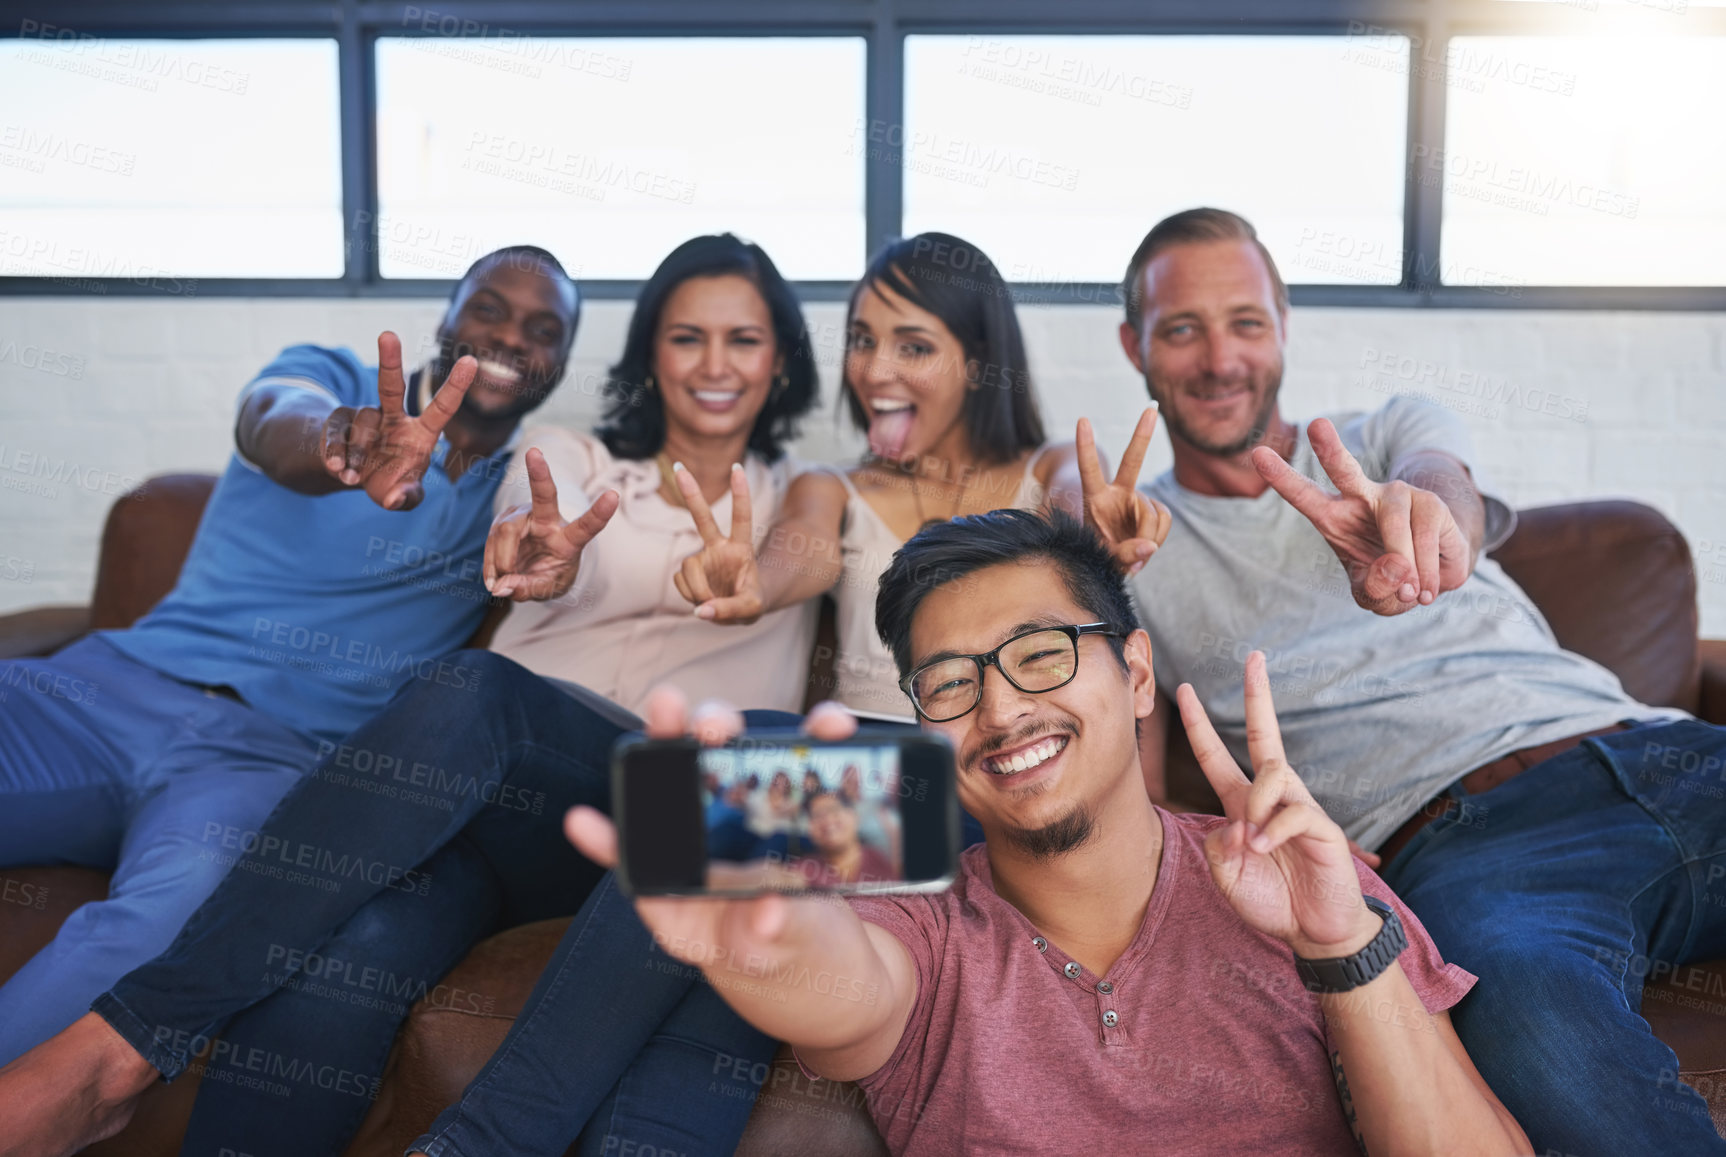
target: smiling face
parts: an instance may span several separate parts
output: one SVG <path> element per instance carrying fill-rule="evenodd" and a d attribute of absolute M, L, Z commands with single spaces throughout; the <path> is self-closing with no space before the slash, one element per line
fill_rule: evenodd
<path fill-rule="evenodd" d="M 521 416 L 540 404 L 562 376 L 576 321 L 576 296 L 574 286 L 541 262 L 501 257 L 484 264 L 460 285 L 438 330 L 440 377 L 459 357 L 472 355 L 479 362 L 477 375 L 463 401 L 463 409 L 493 420 Z"/>
<path fill-rule="evenodd" d="M 672 291 L 661 312 L 654 340 L 653 371 L 665 409 L 667 427 L 683 438 L 726 438 L 750 432 L 766 402 L 782 360 L 776 344 L 769 307 L 751 281 L 737 274 L 689 278 Z"/>
<path fill-rule="evenodd" d="M 1210 455 L 1235 458 L 1258 442 L 1273 419 L 1283 372 L 1283 351 L 1286 341 L 1286 316 L 1279 308 L 1269 269 L 1252 241 L 1228 240 L 1177 244 L 1161 252 L 1146 265 L 1143 283 L 1143 312 L 1139 331 L 1123 324 L 1121 338 L 1127 354 L 1142 374 L 1172 437 Z"/>
<path fill-rule="evenodd" d="M 981 700 L 971 712 L 952 721 L 922 726 L 945 736 L 956 748 L 958 798 L 991 838 L 1001 837 L 1027 854 L 1042 857 L 1061 854 L 1085 842 L 1111 801 L 1123 792 L 1144 792 L 1134 723 L 1151 712 L 1155 694 L 1147 635 L 1137 630 L 1126 641 L 1127 668 L 1124 672 L 1103 635 L 1081 636 L 1076 673 L 1066 685 L 1044 693 L 1020 692 L 993 665 L 985 670 Z M 913 668 L 947 655 L 986 653 L 1031 626 L 1056 626 L 1096 621 L 1096 615 L 1075 604 L 1054 564 L 1040 560 L 987 567 L 925 596 L 911 622 L 910 649 Z"/>
<path fill-rule="evenodd" d="M 825 858 L 834 858 L 852 851 L 858 844 L 858 820 L 854 811 L 835 794 L 825 793 L 811 800 L 808 807 L 810 839 Z"/>
<path fill-rule="evenodd" d="M 960 423 L 970 383 L 964 346 L 936 315 L 915 305 L 886 286 L 868 286 L 858 292 L 849 323 L 844 371 L 845 386 L 855 395 L 867 416 L 870 451 L 883 460 L 898 462 L 930 451 Z"/>

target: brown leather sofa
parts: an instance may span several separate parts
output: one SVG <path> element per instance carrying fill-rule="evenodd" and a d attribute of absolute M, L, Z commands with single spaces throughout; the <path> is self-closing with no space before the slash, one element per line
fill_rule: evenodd
<path fill-rule="evenodd" d="M 1631 694 L 1648 703 L 1678 705 L 1714 722 L 1726 723 L 1726 641 L 1697 641 L 1696 576 L 1686 541 L 1668 521 L 1648 507 L 1626 502 L 1590 502 L 1523 511 L 1519 530 L 1494 556 L 1537 602 L 1563 644 L 1615 670 Z M 493 997 L 490 1013 L 424 1005 L 415 1008 L 399 1035 L 376 1102 L 347 1152 L 348 1157 L 394 1157 L 459 1093 L 505 1036 L 566 924 L 555 920 L 512 929 L 481 943 L 446 979 L 446 984 Z M 154 604 L 173 584 L 214 480 L 207 475 L 159 477 L 115 503 L 104 532 L 95 594 L 89 607 L 46 607 L 0 617 L 0 658 L 49 653 L 87 630 L 126 626 Z M 739 1155 L 884 1154 L 854 1086 L 809 1081 L 782 1055 L 762 1089 Z M 1726 990 L 1726 960 L 1677 970 L 1644 988 L 1644 1012 L 1658 1035 L 1678 1052 L 1683 1076 L 1709 1099 L 1717 1126 L 1726 1128 L 1726 1003 L 1711 996 Z M 105 896 L 106 875 L 84 868 L 7 869 L 11 897 L 28 896 L 29 903 L 0 903 L 0 980 L 9 976 L 48 940 L 75 906 Z M 168 1157 L 176 1152 L 196 1088 L 195 1076 L 152 1090 L 126 1132 L 85 1152 L 110 1157 Z M 1167 754 L 1170 794 L 1205 811 L 1217 806 L 1177 724 Z"/>

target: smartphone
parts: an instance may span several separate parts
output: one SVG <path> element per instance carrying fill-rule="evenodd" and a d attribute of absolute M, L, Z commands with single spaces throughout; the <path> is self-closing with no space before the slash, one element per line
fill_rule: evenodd
<path fill-rule="evenodd" d="M 901 729 L 864 729 L 841 741 L 820 741 L 792 731 L 752 731 L 723 746 L 704 747 L 687 738 L 666 741 L 626 736 L 613 750 L 613 812 L 619 836 L 618 880 L 631 895 L 753 895 L 768 891 L 857 893 L 938 890 L 952 883 L 961 834 L 951 745 L 943 738 Z"/>

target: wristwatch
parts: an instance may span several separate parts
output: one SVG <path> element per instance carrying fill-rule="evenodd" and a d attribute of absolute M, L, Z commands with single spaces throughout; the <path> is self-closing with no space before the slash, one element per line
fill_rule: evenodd
<path fill-rule="evenodd" d="M 1364 895 L 1363 899 L 1367 908 L 1381 916 L 1384 924 L 1372 941 L 1352 956 L 1312 960 L 1294 956 L 1297 971 L 1307 991 L 1322 994 L 1343 993 L 1364 985 L 1377 978 L 1395 961 L 1408 944 L 1403 926 L 1395 910 L 1372 895 Z"/>

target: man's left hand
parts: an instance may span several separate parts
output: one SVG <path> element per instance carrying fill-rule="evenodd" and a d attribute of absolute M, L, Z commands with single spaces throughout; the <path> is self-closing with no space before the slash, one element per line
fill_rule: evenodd
<path fill-rule="evenodd" d="M 1296 954 L 1309 960 L 1348 956 L 1362 949 L 1378 932 L 1383 922 L 1365 907 L 1350 845 L 1341 828 L 1321 809 L 1285 758 L 1262 652 L 1253 652 L 1246 663 L 1245 708 L 1248 749 L 1255 776 L 1249 781 L 1216 733 L 1190 684 L 1182 684 L 1177 693 L 1178 706 L 1197 759 L 1222 803 L 1228 822 L 1208 835 L 1205 847 L 1213 880 L 1246 924 L 1289 944 Z"/>

